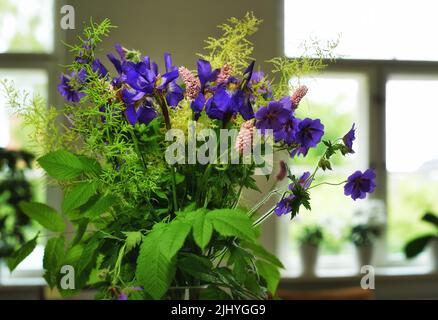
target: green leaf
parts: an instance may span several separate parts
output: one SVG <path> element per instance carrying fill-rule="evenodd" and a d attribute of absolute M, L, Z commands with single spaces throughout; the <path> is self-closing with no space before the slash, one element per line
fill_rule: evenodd
<path fill-rule="evenodd" d="M 126 237 L 125 244 L 126 242 L 126 253 L 127 253 L 140 244 L 143 238 L 143 234 L 139 231 L 134 231 L 130 232 L 123 232 L 123 233 Z"/>
<path fill-rule="evenodd" d="M 280 273 L 278 269 L 278 268 L 273 265 L 262 260 L 257 260 L 256 263 L 256 267 L 258 272 L 262 278 L 264 278 L 267 284 L 268 291 L 272 293 L 273 294 L 275 294 L 280 278 Z"/>
<path fill-rule="evenodd" d="M 67 214 L 73 210 L 83 205 L 88 201 L 89 201 L 92 196 L 96 194 L 98 186 L 98 182 L 83 182 L 76 185 L 70 190 L 65 194 L 62 206 L 62 209 L 65 214 Z"/>
<path fill-rule="evenodd" d="M 434 226 L 438 228 L 438 217 L 435 215 L 431 213 L 426 213 L 422 218 L 423 221 L 433 224 Z"/>
<path fill-rule="evenodd" d="M 158 244 L 163 254 L 170 260 L 179 250 L 183 245 L 191 229 L 190 225 L 182 221 L 177 220 L 173 220 L 167 227 L 164 231 L 161 236 Z"/>
<path fill-rule="evenodd" d="M 211 273 L 213 266 L 211 262 L 208 258 L 199 256 L 194 254 L 188 254 L 188 255 L 178 260 L 177 266 L 184 272 L 202 281 L 212 282 L 216 279 Z"/>
<path fill-rule="evenodd" d="M 412 258 L 416 256 L 422 252 L 430 241 L 436 237 L 433 235 L 425 235 L 412 240 L 405 245 L 404 251 L 407 258 Z"/>
<path fill-rule="evenodd" d="M 195 243 L 203 250 L 207 246 L 211 239 L 213 231 L 213 226 L 211 222 L 206 218 L 205 210 L 196 210 L 198 211 L 191 212 L 188 217 L 191 221 L 193 230 L 193 235 Z"/>
<path fill-rule="evenodd" d="M 173 262 L 163 253 L 159 245 L 160 237 L 163 231 L 162 227 L 156 231 L 153 231 L 146 236 L 143 241 L 140 248 L 140 252 L 137 260 L 136 277 L 139 282 L 144 288 L 145 292 L 154 299 L 160 299 L 165 294 L 169 287 L 174 275 L 175 269 Z"/>
<path fill-rule="evenodd" d="M 84 170 L 84 165 L 82 161 L 75 155 L 65 150 L 61 149 L 47 154 L 37 160 L 41 167 L 53 178 L 60 180 L 70 180 L 75 178 L 82 174 Z"/>
<path fill-rule="evenodd" d="M 65 224 L 62 218 L 56 211 L 56 210 L 44 204 L 35 202 L 20 202 L 19 205 L 20 209 L 28 216 L 32 219 L 36 221 L 44 227 L 51 231 L 58 232 L 63 232 L 65 228 Z"/>
<path fill-rule="evenodd" d="M 251 219 L 242 211 L 234 209 L 219 209 L 208 212 L 206 216 L 209 222 L 211 222 L 214 228 L 220 235 L 225 236 L 235 236 L 243 239 L 247 239 L 251 240 L 255 238 L 255 232 L 253 228 Z"/>
<path fill-rule="evenodd" d="M 82 163 L 83 169 L 86 172 L 93 173 L 96 175 L 98 175 L 101 171 L 101 167 L 98 161 L 92 158 L 82 155 L 79 155 L 77 156 Z"/>
<path fill-rule="evenodd" d="M 64 249 L 65 241 L 64 237 L 57 237 L 49 239 L 47 243 L 45 248 L 43 262 L 43 266 L 45 271 L 44 273 L 44 277 L 48 284 L 50 288 L 56 287 L 58 279 L 60 269 L 64 256 Z"/>
<path fill-rule="evenodd" d="M 266 249 L 259 245 L 253 242 L 243 241 L 241 243 L 242 247 L 246 248 L 252 251 L 253 255 L 254 255 L 260 259 L 263 259 L 279 268 L 283 268 L 284 270 L 284 266 L 282 263 L 277 257 L 266 250 Z"/>
<path fill-rule="evenodd" d="M 117 198 L 109 194 L 101 197 L 93 204 L 88 208 L 85 211 L 84 216 L 85 216 L 91 219 L 99 217 L 102 214 L 106 212 L 117 202 Z"/>
<path fill-rule="evenodd" d="M 7 259 L 7 263 L 8 267 L 11 272 L 30 254 L 32 253 L 36 246 L 39 233 L 32 239 L 24 244 L 16 251 L 10 255 Z"/>

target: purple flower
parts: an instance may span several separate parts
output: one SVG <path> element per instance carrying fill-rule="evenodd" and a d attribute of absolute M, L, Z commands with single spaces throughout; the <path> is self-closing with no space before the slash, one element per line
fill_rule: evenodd
<path fill-rule="evenodd" d="M 212 82 L 216 80 L 220 72 L 220 69 L 218 69 L 212 70 L 211 63 L 205 60 L 199 59 L 197 63 L 198 76 L 201 84 L 201 90 L 202 92 L 208 82 Z"/>
<path fill-rule="evenodd" d="M 112 82 L 113 86 L 117 87 L 121 85 L 126 79 L 126 77 L 123 71 L 126 64 L 127 63 L 125 51 L 121 45 L 116 43 L 115 48 L 120 58 L 120 60 L 116 58 L 114 54 L 112 53 L 107 54 L 107 57 L 114 66 L 118 74 L 118 77 L 114 77 Z"/>
<path fill-rule="evenodd" d="M 168 105 L 175 106 L 183 99 L 183 89 L 177 85 L 175 81 L 179 77 L 179 73 L 177 67 L 172 66 L 170 55 L 167 53 L 164 55 L 166 67 L 166 73 L 162 74 L 162 75 L 158 73 L 158 67 L 156 63 L 150 63 L 149 57 L 144 57 L 139 63 L 126 62 L 122 69 L 124 74 L 126 75 L 126 82 L 130 87 L 136 91 L 135 95 L 139 101 L 141 99 L 146 95 L 152 95 L 155 90 L 165 94 Z"/>
<path fill-rule="evenodd" d="M 101 77 L 104 78 L 108 73 L 108 72 L 106 68 L 99 59 L 95 59 L 92 63 L 92 71 L 96 73 Z"/>
<path fill-rule="evenodd" d="M 81 69 L 78 73 L 74 72 L 69 76 L 62 73 L 60 77 L 60 82 L 58 86 L 58 92 L 63 96 L 65 100 L 76 103 L 80 101 L 82 97 L 84 97 L 86 93 L 80 92 L 82 86 L 86 79 L 86 69 Z"/>
<path fill-rule="evenodd" d="M 116 300 L 128 300 L 128 296 L 127 294 L 122 292 L 122 294 L 121 292 L 118 296 L 118 299 Z"/>
<path fill-rule="evenodd" d="M 208 116 L 212 119 L 216 119 L 226 121 L 231 118 L 233 114 L 237 113 L 238 100 L 241 96 L 234 95 L 224 86 L 219 86 L 216 90 L 213 96 L 207 101 L 206 106 L 206 112 Z"/>
<path fill-rule="evenodd" d="M 257 120 L 256 124 L 256 128 L 261 130 L 263 132 L 267 129 L 271 129 L 275 131 L 281 130 L 283 126 L 288 120 L 290 116 L 290 111 L 286 110 L 283 105 L 280 101 L 270 101 L 267 106 L 263 106 L 258 109 L 255 115 L 255 117 Z"/>
<path fill-rule="evenodd" d="M 129 123 L 133 126 L 138 123 L 143 124 L 148 124 L 158 116 L 155 110 L 152 106 L 152 102 L 149 98 L 145 98 L 138 107 L 135 106 L 139 105 L 133 102 L 135 98 L 128 96 L 132 94 L 127 91 L 123 91 L 124 100 L 126 104 L 125 115 Z"/>
<path fill-rule="evenodd" d="M 274 131 L 274 137 L 276 142 L 282 141 L 283 140 L 286 144 L 290 145 L 295 143 L 295 139 L 298 128 L 298 126 L 300 122 L 300 120 L 294 117 L 292 112 L 290 114 L 288 119 L 285 123 L 281 129 Z"/>
<path fill-rule="evenodd" d="M 289 189 L 292 193 L 278 202 L 276 208 L 275 206 L 274 212 L 279 216 L 284 215 L 290 213 L 293 209 L 294 201 L 298 201 L 296 197 L 293 193 L 297 187 L 298 185 L 302 187 L 303 189 L 307 189 L 310 185 L 313 179 L 309 179 L 310 175 L 310 172 L 304 172 L 302 176 L 296 181 L 294 182 L 289 185 Z"/>
<path fill-rule="evenodd" d="M 296 187 L 297 183 L 301 185 L 304 189 L 307 189 L 310 185 L 312 181 L 312 179 L 309 179 L 310 175 L 310 172 L 304 172 L 297 182 L 289 185 L 289 188 L 292 192 L 295 187 Z"/>
<path fill-rule="evenodd" d="M 80 64 L 86 64 L 90 62 L 94 47 L 92 43 L 92 39 L 87 39 L 81 47 L 81 51 L 79 52 L 78 56 L 75 57 L 75 61 L 79 63 Z"/>
<path fill-rule="evenodd" d="M 354 172 L 353 174 L 349 176 L 347 182 L 344 187 L 344 195 L 349 196 L 354 200 L 358 199 L 363 199 L 366 197 L 366 193 L 372 193 L 376 186 L 375 180 L 376 176 L 374 170 L 369 169 L 364 172 L 358 171 Z"/>
<path fill-rule="evenodd" d="M 299 123 L 295 138 L 296 142 L 299 146 L 292 151 L 291 155 L 293 156 L 301 154 L 305 156 L 307 155 L 309 149 L 316 146 L 320 142 L 322 137 L 324 133 L 324 126 L 319 119 L 314 120 L 307 118 Z"/>
<path fill-rule="evenodd" d="M 348 132 L 342 139 L 346 148 L 346 152 L 343 152 L 344 154 L 349 153 L 353 154 L 354 153 L 355 153 L 353 149 L 352 150 L 353 144 L 354 139 L 355 141 L 355 125 L 354 123 L 352 127 Z"/>
<path fill-rule="evenodd" d="M 293 194 L 286 197 L 284 198 L 278 202 L 274 210 L 275 214 L 278 216 L 285 215 L 292 211 L 292 206 L 294 199 L 295 201 L 295 197 Z"/>

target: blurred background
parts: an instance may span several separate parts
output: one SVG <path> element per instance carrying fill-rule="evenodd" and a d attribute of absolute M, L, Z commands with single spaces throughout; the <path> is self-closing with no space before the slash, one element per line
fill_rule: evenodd
<path fill-rule="evenodd" d="M 438 3 L 433 0 L 404 1 L 292 0 L 277 1 L 247 0 L 228 0 L 216 1 L 194 0 L 143 1 L 75 0 L 0 0 L 0 79 L 12 79 L 18 88 L 42 95 L 54 106 L 62 103 L 56 91 L 61 65 L 69 61 L 69 54 L 62 42 L 73 42 L 91 16 L 95 22 L 108 17 L 117 27 L 103 46 L 102 57 L 117 43 L 143 52 L 158 62 L 166 51 L 171 53 L 175 64 L 195 68 L 197 52 L 202 52 L 203 40 L 218 33 L 216 26 L 231 16 L 241 17 L 249 10 L 264 21 L 258 33 L 252 39 L 255 45 L 254 57 L 263 69 L 266 60 L 276 56 L 300 57 L 305 51 L 303 42 L 340 40 L 335 52 L 338 59 L 321 74 L 309 76 L 298 80 L 311 89 L 299 109 L 300 116 L 319 117 L 326 126 L 327 139 L 343 136 L 354 122 L 357 128 L 356 153 L 349 157 L 336 160 L 333 172 L 324 173 L 320 181 L 341 182 L 356 169 L 376 168 L 378 186 L 372 200 L 355 202 L 344 196 L 342 188 L 323 186 L 312 194 L 312 212 L 303 211 L 298 219 L 290 223 L 288 217 L 272 217 L 263 235 L 264 244 L 286 264 L 280 288 L 287 297 L 346 298 L 438 298 L 438 246 L 433 239 L 415 259 L 407 259 L 404 250 L 407 242 L 426 233 L 438 236 L 437 227 L 420 219 L 427 212 L 438 212 L 438 131 L 436 125 L 438 114 L 438 42 L 435 38 L 438 22 L 434 16 Z M 12 275 L 0 261 L 0 298 L 41 298 L 46 295 L 41 275 L 43 247 L 26 260 Z M 0 148 L 14 151 L 26 149 L 26 133 L 19 121 L 8 113 L 4 97 L 0 96 Z M 46 185 L 39 169 L 25 169 L 24 176 L 29 182 L 35 199 L 57 205 L 59 201 L 57 190 Z M 373 266 L 375 273 L 375 290 L 365 290 L 360 288 L 360 267 L 365 264 Z M 311 168 L 323 150 L 317 148 L 306 158 L 290 163 L 292 170 L 298 174 Z M 0 228 L 7 223 L 5 217 L 14 212 L 9 193 L 0 188 Z M 62 5 L 71 5 L 75 12 L 75 30 L 63 30 L 60 25 Z M 10 169 L 0 166 L 0 179 L 6 179 Z M 271 187 L 260 179 L 262 189 Z M 250 193 L 249 198 L 261 197 Z"/>

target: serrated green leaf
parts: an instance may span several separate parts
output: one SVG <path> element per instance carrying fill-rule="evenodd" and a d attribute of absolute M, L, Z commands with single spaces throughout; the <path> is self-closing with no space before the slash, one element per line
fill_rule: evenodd
<path fill-rule="evenodd" d="M 86 172 L 91 173 L 95 173 L 93 174 L 98 175 L 101 171 L 101 167 L 98 161 L 96 160 L 83 155 L 79 155 L 77 156 L 81 162 L 83 166 L 83 170 Z"/>
<path fill-rule="evenodd" d="M 213 226 L 211 222 L 206 218 L 206 214 L 205 210 L 199 210 L 189 213 L 188 217 L 191 221 L 192 226 L 193 230 L 193 235 L 195 243 L 203 250 L 207 246 L 211 239 L 213 231 Z"/>
<path fill-rule="evenodd" d="M 24 244 L 16 251 L 11 254 L 7 259 L 7 263 L 8 267 L 11 272 L 30 254 L 32 253 L 36 246 L 37 242 L 37 238 L 39 234 L 37 234 L 33 239 L 29 241 Z"/>
<path fill-rule="evenodd" d="M 82 174 L 84 170 L 84 166 L 81 160 L 75 155 L 65 150 L 61 149 L 47 154 L 37 160 L 41 167 L 46 171 L 49 176 L 58 180 L 70 180 L 75 178 Z"/>
<path fill-rule="evenodd" d="M 242 211 L 234 209 L 219 209 L 208 212 L 206 216 L 209 222 L 211 222 L 214 228 L 217 232 L 223 236 L 235 236 L 243 239 L 247 239 L 251 240 L 255 238 L 255 232 L 253 228 L 251 219 Z"/>
<path fill-rule="evenodd" d="M 280 260 L 274 255 L 267 251 L 266 249 L 259 245 L 253 242 L 243 241 L 241 243 L 242 247 L 249 249 L 253 254 L 255 256 L 260 259 L 263 259 L 279 268 L 284 268 L 284 266 Z"/>
<path fill-rule="evenodd" d="M 106 212 L 116 203 L 117 203 L 117 198 L 109 194 L 101 197 L 93 204 L 88 208 L 84 211 L 84 216 L 89 218 L 91 219 L 99 217 L 102 214 Z"/>
<path fill-rule="evenodd" d="M 65 228 L 65 224 L 62 218 L 56 211 L 56 210 L 44 204 L 35 202 L 20 202 L 19 205 L 20 209 L 28 216 L 32 219 L 36 221 L 44 227 L 51 231 L 58 232 L 63 232 Z"/>
<path fill-rule="evenodd" d="M 196 254 L 188 254 L 188 255 L 178 260 L 177 265 L 179 269 L 188 274 L 202 281 L 212 282 L 216 279 L 211 273 L 213 266 L 211 262 L 208 258 L 195 255 Z"/>
<path fill-rule="evenodd" d="M 264 278 L 266 282 L 269 293 L 275 294 L 280 278 L 280 273 L 278 269 L 278 268 L 271 264 L 262 260 L 257 260 L 255 264 L 258 272 L 262 278 Z"/>
<path fill-rule="evenodd" d="M 143 287 L 146 293 L 155 299 L 160 299 L 168 289 L 173 277 L 175 270 L 174 264 L 162 251 L 159 245 L 159 240 L 163 230 L 161 227 L 158 231 L 153 231 L 145 237 L 141 245 L 139 255 L 137 260 L 136 277 L 139 282 Z"/>
<path fill-rule="evenodd" d="M 65 241 L 64 237 L 57 237 L 49 239 L 45 247 L 44 254 L 43 263 L 43 267 L 45 271 L 44 273 L 44 277 L 48 284 L 50 288 L 56 287 L 58 278 L 60 273 L 59 273 L 62 262 L 64 258 L 64 249 Z"/>
<path fill-rule="evenodd" d="M 167 227 L 162 234 L 160 238 L 159 245 L 162 252 L 169 260 L 174 256 L 183 245 L 191 229 L 190 225 L 182 221 L 177 220 L 173 220 Z"/>
<path fill-rule="evenodd" d="M 62 206 L 62 209 L 65 214 L 67 214 L 73 210 L 85 204 L 90 198 L 96 194 L 98 186 L 98 182 L 83 182 L 76 185 L 65 194 Z"/>
<path fill-rule="evenodd" d="M 134 231 L 130 232 L 123 232 L 123 233 L 126 237 L 125 244 L 126 242 L 126 253 L 127 253 L 140 244 L 143 238 L 143 234 L 139 231 Z"/>

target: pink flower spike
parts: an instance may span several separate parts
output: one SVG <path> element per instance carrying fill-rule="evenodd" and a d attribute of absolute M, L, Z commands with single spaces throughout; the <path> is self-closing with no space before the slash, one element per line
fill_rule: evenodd
<path fill-rule="evenodd" d="M 307 94 L 308 90 L 308 88 L 304 85 L 303 85 L 296 89 L 291 98 L 291 99 L 293 103 L 293 109 L 296 109 L 298 106 L 303 97 Z"/>
<path fill-rule="evenodd" d="M 232 66 L 228 64 L 225 64 L 221 69 L 221 70 L 218 76 L 217 81 L 219 83 L 225 82 L 229 79 L 232 74 L 233 70 Z"/>
<path fill-rule="evenodd" d="M 251 150 L 253 137 L 254 129 L 254 124 L 252 120 L 251 120 L 244 122 L 241 127 L 238 135 L 236 139 L 235 149 L 240 153 L 246 154 L 250 152 Z"/>
<path fill-rule="evenodd" d="M 182 66 L 178 70 L 181 77 L 186 87 L 186 97 L 191 100 L 195 99 L 199 93 L 201 87 L 199 79 L 188 69 L 187 68 Z"/>

